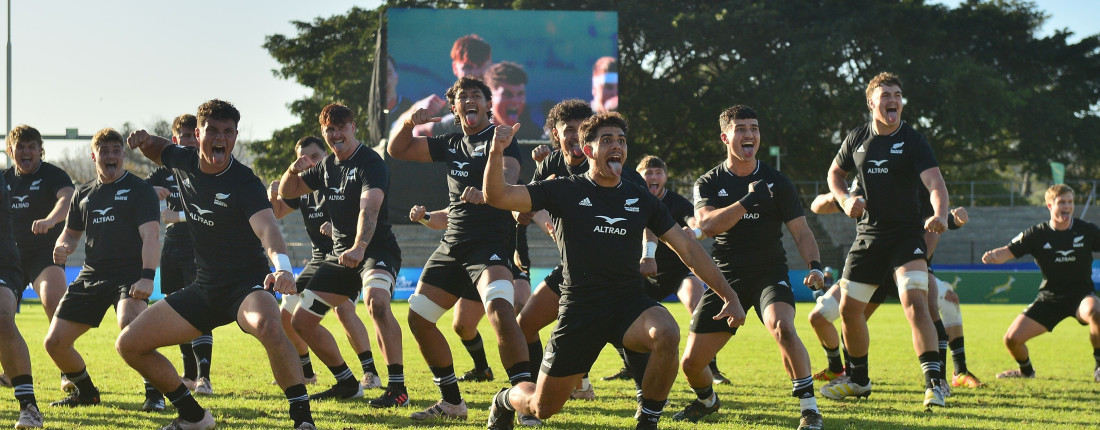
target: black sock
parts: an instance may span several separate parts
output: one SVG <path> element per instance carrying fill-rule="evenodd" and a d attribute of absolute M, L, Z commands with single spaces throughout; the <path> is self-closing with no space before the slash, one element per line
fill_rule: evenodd
<path fill-rule="evenodd" d="M 831 349 L 823 346 L 824 349 L 827 356 L 829 370 L 835 374 L 841 374 L 844 370 L 844 366 L 842 360 L 839 346 Z"/>
<path fill-rule="evenodd" d="M 143 379 L 145 394 L 146 399 L 159 399 L 163 398 L 162 394 L 147 380 Z"/>
<path fill-rule="evenodd" d="M 82 397 L 91 396 L 96 389 L 90 377 L 85 368 L 77 372 L 64 374 L 70 382 L 74 383 Z"/>
<path fill-rule="evenodd" d="M 1093 356 L 1096 364 L 1096 368 L 1100 368 L 1100 348 L 1094 348 Z"/>
<path fill-rule="evenodd" d="M 941 368 L 939 368 L 938 353 L 939 352 L 933 351 L 921 353 L 918 357 L 925 378 L 926 388 L 933 388 L 936 382 L 935 381 L 942 378 Z"/>
<path fill-rule="evenodd" d="M 1017 360 L 1018 364 L 1019 364 L 1021 373 L 1027 376 L 1033 376 L 1035 372 L 1028 357 L 1023 360 Z"/>
<path fill-rule="evenodd" d="M 841 334 L 841 347 L 842 357 L 846 365 L 845 370 L 847 373 L 851 364 L 851 359 L 850 354 L 846 347 L 844 343 L 844 338 Z"/>
<path fill-rule="evenodd" d="M 474 338 L 470 340 L 462 340 L 462 343 L 465 347 L 473 360 L 475 369 L 478 370 L 483 370 L 489 367 L 487 361 L 481 336 L 479 332 L 477 332 Z"/>
<path fill-rule="evenodd" d="M 529 358 L 529 362 L 531 366 L 530 370 L 533 378 L 540 370 L 543 357 L 543 349 L 540 340 L 536 340 L 533 342 L 528 344 Z"/>
<path fill-rule="evenodd" d="M 510 383 L 513 387 L 521 382 L 530 382 L 534 383 L 535 381 L 530 370 L 532 365 L 527 361 L 515 363 L 512 367 L 506 369 Z"/>
<path fill-rule="evenodd" d="M 193 380 L 197 379 L 198 367 L 192 343 L 188 342 L 188 343 L 179 344 L 179 349 L 181 353 L 181 357 L 183 364 L 183 373 L 182 378 L 185 379 Z"/>
<path fill-rule="evenodd" d="M 815 397 L 814 389 L 813 378 L 812 375 L 799 379 L 792 379 L 792 396 L 799 399 L 810 398 Z"/>
<path fill-rule="evenodd" d="M 866 356 L 859 357 L 853 356 L 848 357 L 849 370 L 851 381 L 861 386 L 865 386 L 869 383 L 868 368 L 868 357 Z"/>
<path fill-rule="evenodd" d="M 429 367 L 433 374 L 433 382 L 439 387 L 443 400 L 451 404 L 457 405 L 462 402 L 462 399 L 457 379 L 454 373 L 454 367 L 452 365 L 445 367 Z"/>
<path fill-rule="evenodd" d="M 181 383 L 175 390 L 166 394 L 166 398 L 170 401 L 177 410 L 180 418 L 184 420 L 192 423 L 201 421 L 206 413 L 193 397 L 187 387 Z"/>
<path fill-rule="evenodd" d="M 696 394 L 698 399 L 702 401 L 709 400 L 714 393 L 713 389 L 713 385 L 709 385 L 702 388 L 696 388 L 692 387 L 692 389 Z"/>
<path fill-rule="evenodd" d="M 968 373 L 966 362 L 964 342 L 964 336 L 959 337 L 950 341 L 949 344 L 954 365 L 954 374 L 963 374 Z"/>
<path fill-rule="evenodd" d="M 192 345 L 198 366 L 198 377 L 203 377 L 209 379 L 210 375 L 210 366 L 212 358 L 212 332 L 206 332 L 192 341 Z"/>
<path fill-rule="evenodd" d="M 708 364 L 708 366 L 712 373 L 712 375 L 716 375 L 720 373 L 720 371 L 717 364 L 716 358 L 715 356 Z"/>
<path fill-rule="evenodd" d="M 315 374 L 311 361 L 310 355 L 307 352 L 307 354 L 299 356 L 299 358 L 303 371 L 303 375 L 305 379 L 314 378 Z"/>
<path fill-rule="evenodd" d="M 11 378 L 11 382 L 14 389 L 15 398 L 19 401 L 20 409 L 23 409 L 31 405 L 37 406 L 33 385 L 33 380 L 31 374 L 26 374 Z"/>
<path fill-rule="evenodd" d="M 357 383 L 355 380 L 354 374 L 352 373 L 346 363 L 342 363 L 336 366 L 327 366 L 332 373 L 337 381 L 337 385 L 345 384 L 349 381 Z"/>
<path fill-rule="evenodd" d="M 377 371 L 375 365 L 372 351 L 368 350 L 358 354 L 357 355 L 364 373 L 373 373 L 377 375 Z"/>
<path fill-rule="evenodd" d="M 642 397 L 640 404 L 640 408 L 638 412 L 637 420 L 640 422 L 648 422 L 657 423 L 661 416 L 666 402 L 662 400 L 654 400 Z"/>
<path fill-rule="evenodd" d="M 647 367 L 650 355 L 648 352 L 644 353 L 635 352 L 628 349 L 624 349 L 624 354 L 630 370 L 632 374 L 637 390 L 640 392 L 641 389 L 646 367 Z"/>
<path fill-rule="evenodd" d="M 289 414 L 294 423 L 295 427 L 307 422 L 312 424 L 314 422 L 311 413 L 309 398 L 307 391 L 304 384 L 297 384 L 287 388 L 284 392 L 289 404 Z"/>
<path fill-rule="evenodd" d="M 387 364 L 388 380 L 388 389 L 395 392 L 407 392 L 404 382 L 403 368 L 403 364 Z"/>
<path fill-rule="evenodd" d="M 938 347 L 938 356 L 937 360 L 939 361 L 941 370 L 943 374 L 946 374 L 946 363 L 948 343 L 948 335 L 943 324 L 942 320 L 935 320 L 933 323 L 937 333 Z"/>
<path fill-rule="evenodd" d="M 502 408 L 509 411 L 515 411 L 515 407 L 508 401 L 508 394 L 512 388 L 508 388 L 501 391 L 494 395 L 492 399 L 492 403 L 499 408 Z"/>

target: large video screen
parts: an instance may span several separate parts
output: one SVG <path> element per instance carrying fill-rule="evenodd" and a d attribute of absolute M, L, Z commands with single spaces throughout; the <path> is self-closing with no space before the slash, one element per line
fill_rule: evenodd
<path fill-rule="evenodd" d="M 482 76 L 493 92 L 493 120 L 507 124 L 522 123 L 519 139 L 545 139 L 543 128 L 547 111 L 557 102 L 570 98 L 590 100 L 596 110 L 616 110 L 618 105 L 618 21 L 616 12 L 414 9 L 388 9 L 388 53 L 392 59 L 388 75 L 391 86 L 388 90 L 397 93 L 396 102 L 387 114 L 387 127 L 411 108 L 418 107 L 436 111 L 444 119 L 440 123 L 421 126 L 414 133 L 419 136 L 436 135 L 458 130 L 447 107 L 444 92 L 462 75 Z"/>

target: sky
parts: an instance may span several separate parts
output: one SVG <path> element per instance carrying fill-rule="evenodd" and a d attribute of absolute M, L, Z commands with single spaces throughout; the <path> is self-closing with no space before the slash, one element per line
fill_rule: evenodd
<path fill-rule="evenodd" d="M 158 119 L 170 120 L 180 113 L 193 112 L 205 99 L 220 98 L 234 103 L 242 113 L 240 139 L 257 140 L 269 139 L 273 131 L 297 122 L 286 105 L 311 93 L 309 89 L 271 74 L 279 66 L 262 47 L 265 36 L 273 34 L 296 35 L 292 20 L 308 21 L 345 12 L 355 5 L 372 10 L 382 1 L 325 0 L 321 1 L 278 0 L 193 0 L 186 2 L 135 0 L 57 0 L 53 1 L 11 0 L 12 78 L 12 125 L 30 124 L 45 134 L 64 134 L 66 128 L 78 128 L 81 135 L 90 135 L 102 127 L 120 127 L 124 122 L 151 127 Z M 1052 15 L 1042 32 L 1048 34 L 1057 28 L 1069 28 L 1080 36 L 1100 33 L 1100 8 L 1082 0 L 1038 0 L 1039 7 Z M 949 6 L 957 5 L 959 0 L 943 0 Z M 7 86 L 0 86 L 5 98 Z"/>

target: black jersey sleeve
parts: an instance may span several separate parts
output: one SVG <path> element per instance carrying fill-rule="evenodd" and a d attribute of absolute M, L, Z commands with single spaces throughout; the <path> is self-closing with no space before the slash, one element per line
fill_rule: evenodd
<path fill-rule="evenodd" d="M 242 200 L 243 205 L 241 210 L 247 219 L 253 215 L 265 209 L 271 209 L 272 205 L 267 198 L 267 191 L 260 179 L 254 175 L 250 175 L 241 185 L 240 192 L 245 196 Z"/>
<path fill-rule="evenodd" d="M 189 163 L 194 161 L 197 157 L 197 152 L 193 149 L 183 147 L 176 145 L 168 145 L 161 151 L 161 163 L 166 167 L 172 169 L 191 170 Z"/>
<path fill-rule="evenodd" d="M 710 203 L 710 200 L 716 197 L 713 183 L 710 181 L 711 177 L 708 173 L 698 179 L 693 188 L 693 192 L 694 208 L 697 210 L 709 206 L 716 207 L 715 205 Z"/>
<path fill-rule="evenodd" d="M 647 221 L 647 228 L 659 236 L 664 234 L 674 227 L 680 227 L 673 218 L 668 208 L 657 198 L 647 192 L 645 194 L 648 206 L 650 206 L 650 215 Z"/>
<path fill-rule="evenodd" d="M 308 187 L 312 190 L 321 190 L 325 187 L 324 178 L 324 167 L 327 161 L 327 158 L 319 162 L 300 174 L 299 175 L 307 187 Z"/>
<path fill-rule="evenodd" d="M 551 159 L 557 151 L 553 151 L 546 157 L 541 161 L 536 163 L 535 169 L 532 178 L 532 182 L 541 181 L 546 179 L 552 174 L 549 170 L 549 163 Z"/>
<path fill-rule="evenodd" d="M 563 194 L 564 186 L 568 181 L 563 178 L 556 178 L 551 180 L 539 181 L 526 185 L 527 190 L 530 196 L 531 204 L 531 210 L 534 211 L 545 209 L 551 214 L 555 214 L 555 197 Z"/>
<path fill-rule="evenodd" d="M 1007 247 L 1014 257 L 1019 258 L 1032 252 L 1034 239 L 1036 236 L 1037 227 L 1031 227 L 1013 238 Z"/>
<path fill-rule="evenodd" d="M 804 216 L 804 211 L 798 193 L 792 182 L 784 175 L 780 174 L 772 190 L 775 196 L 776 201 L 780 216 L 784 223 L 789 222 L 794 219 Z"/>
<path fill-rule="evenodd" d="M 511 143 L 507 146 L 503 152 L 503 156 L 515 158 L 522 167 L 522 159 L 521 152 L 519 148 L 520 146 L 517 139 L 514 136 Z"/>
<path fill-rule="evenodd" d="M 838 167 L 847 172 L 850 172 L 856 169 L 856 168 L 852 152 L 860 134 L 855 130 L 851 130 L 841 145 L 839 150 L 834 160 Z"/>
<path fill-rule="evenodd" d="M 63 169 L 55 167 L 50 175 L 48 175 L 46 180 L 48 183 L 47 185 L 54 195 L 55 195 L 61 190 L 65 188 L 74 186 L 70 176 Z"/>
<path fill-rule="evenodd" d="M 88 188 L 82 186 L 74 195 L 71 201 L 65 224 L 66 228 L 81 232 L 85 231 L 86 225 L 83 212 L 80 207 L 81 203 L 88 192 Z"/>
<path fill-rule="evenodd" d="M 1100 227 L 1092 223 L 1088 223 L 1088 234 L 1091 236 L 1090 239 L 1093 246 L 1092 252 L 1100 252 Z"/>
<path fill-rule="evenodd" d="M 146 186 L 135 187 L 136 192 L 130 196 L 135 199 L 134 206 L 134 218 L 136 225 L 140 226 L 151 221 L 160 222 L 159 200 L 157 194 L 151 185 L 145 184 Z"/>
<path fill-rule="evenodd" d="M 450 158 L 447 151 L 450 146 L 449 141 L 450 143 L 449 135 L 444 135 L 440 136 L 426 137 L 430 155 L 433 162 L 447 162 Z"/>
<path fill-rule="evenodd" d="M 939 167 L 931 147 L 927 140 L 921 134 L 913 132 L 916 134 L 916 141 L 913 147 L 912 159 L 914 171 L 919 174 L 930 168 Z"/>
<path fill-rule="evenodd" d="M 360 168 L 358 173 L 361 177 L 361 192 L 365 192 L 372 189 L 379 189 L 384 192 L 388 192 L 389 186 L 389 174 L 388 167 L 380 157 L 369 159 L 365 168 Z"/>

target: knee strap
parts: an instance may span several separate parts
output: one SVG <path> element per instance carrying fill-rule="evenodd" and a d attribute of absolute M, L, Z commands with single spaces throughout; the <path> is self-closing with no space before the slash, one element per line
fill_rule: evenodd
<path fill-rule="evenodd" d="M 928 275 L 927 271 L 909 271 L 898 275 L 897 282 L 899 296 L 904 296 L 905 292 L 909 290 L 921 290 L 927 292 L 928 288 Z"/>
<path fill-rule="evenodd" d="M 839 302 L 832 295 L 823 295 L 817 299 L 817 304 L 813 311 L 816 312 L 831 323 L 840 318 Z"/>
<path fill-rule="evenodd" d="M 430 299 L 423 295 L 414 293 L 408 298 L 409 309 L 434 324 L 439 320 L 446 311 L 446 310 L 435 303 Z"/>
<path fill-rule="evenodd" d="M 311 290 L 307 290 L 301 294 L 301 300 L 298 307 L 322 318 L 333 306 L 319 297 L 316 293 Z"/>
<path fill-rule="evenodd" d="M 281 310 L 287 311 L 289 313 L 293 314 L 298 305 L 300 301 L 299 295 L 295 294 L 283 294 L 282 297 Z"/>
<path fill-rule="evenodd" d="M 841 287 L 845 295 L 853 299 L 864 303 L 868 303 L 876 290 L 878 286 L 859 282 L 850 281 L 846 279 L 840 279 Z"/>
<path fill-rule="evenodd" d="M 515 285 L 510 281 L 501 279 L 489 283 L 485 289 L 481 293 L 482 303 L 487 306 L 495 299 L 505 299 L 510 305 L 514 305 Z"/>
<path fill-rule="evenodd" d="M 383 273 L 373 273 L 375 274 L 368 275 L 364 281 L 362 286 L 364 301 L 369 294 L 369 289 L 376 289 L 384 291 L 388 294 L 391 294 L 392 287 L 394 284 L 393 278 L 387 274 Z"/>

